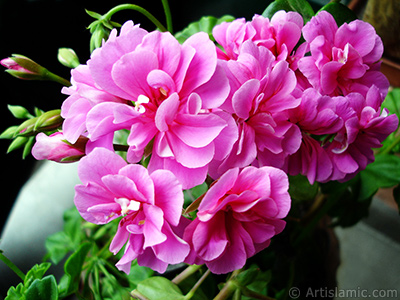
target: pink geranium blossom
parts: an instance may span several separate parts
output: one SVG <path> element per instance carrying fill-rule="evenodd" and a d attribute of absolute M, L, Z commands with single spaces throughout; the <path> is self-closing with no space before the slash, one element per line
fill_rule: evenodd
<path fill-rule="evenodd" d="M 104 148 L 96 148 L 79 162 L 78 171 L 82 184 L 76 186 L 75 204 L 84 219 L 95 224 L 104 224 L 116 218 L 121 217 L 117 232 L 110 246 L 110 250 L 115 254 L 126 244 L 124 254 L 121 259 L 115 266 L 119 269 L 129 274 L 131 263 L 135 258 L 140 265 L 147 266 L 159 272 L 164 272 L 169 264 L 174 264 L 182 262 L 189 252 L 189 245 L 174 232 L 179 229 L 183 202 L 182 186 L 171 172 L 166 170 L 157 170 L 150 174 L 145 167 L 135 164 L 127 164 L 119 155 Z"/>
<path fill-rule="evenodd" d="M 218 25 L 213 30 L 213 35 L 216 40 L 223 48 L 225 52 L 218 50 L 219 58 L 224 60 L 237 59 L 240 53 L 240 49 L 245 41 L 250 40 L 254 42 L 257 46 L 263 46 L 273 53 L 277 61 L 286 60 L 292 63 L 296 60 L 293 51 L 301 36 L 301 30 L 303 26 L 303 20 L 300 14 L 296 12 L 286 12 L 282 10 L 275 13 L 271 20 L 259 15 L 255 15 L 251 21 L 247 22 L 243 19 L 237 19 L 232 22 Z"/>
<path fill-rule="evenodd" d="M 300 101 L 291 95 L 296 85 L 296 77 L 286 61 L 280 61 L 276 64 L 274 53 L 262 46 L 258 46 L 252 41 L 248 40 L 243 43 L 237 60 L 221 61 L 228 77 L 231 87 L 231 93 L 227 100 L 221 107 L 232 114 L 236 122 L 238 130 L 238 138 L 228 156 L 222 160 L 215 159 L 210 166 L 210 175 L 215 179 L 231 168 L 236 167 L 242 168 L 258 160 L 259 165 L 282 167 L 287 156 L 296 152 L 300 145 L 301 139 L 301 133 L 297 126 L 288 121 L 289 117 L 289 110 L 299 105 Z"/>
<path fill-rule="evenodd" d="M 73 162 L 78 160 L 85 155 L 85 150 L 87 139 L 83 137 L 77 140 L 76 144 L 71 144 L 67 142 L 62 132 L 57 132 L 48 136 L 43 133 L 39 133 L 36 137 L 36 142 L 32 149 L 32 155 L 38 160 L 50 160 L 58 162 Z"/>
<path fill-rule="evenodd" d="M 285 222 L 281 219 L 286 216 L 290 208 L 291 201 L 288 191 L 288 177 L 282 170 L 270 167 L 247 167 L 241 171 L 237 168 L 230 169 L 212 185 L 201 201 L 197 214 L 197 218 L 185 229 L 184 238 L 192 247 L 192 251 L 186 261 L 191 264 L 205 263 L 212 272 L 217 274 L 226 273 L 243 267 L 247 259 L 268 246 L 272 237 L 284 230 Z"/>
<path fill-rule="evenodd" d="M 148 170 L 165 169 L 173 171 L 182 183 L 184 188 L 190 188 L 203 182 L 206 177 L 209 163 L 215 156 L 222 158 L 227 154 L 234 140 L 228 141 L 218 154 L 214 141 L 229 122 L 227 116 L 211 112 L 223 103 L 229 92 L 229 83 L 222 69 L 217 62 L 217 56 L 214 44 L 205 33 L 199 33 L 192 36 L 181 45 L 170 33 L 155 31 L 149 33 L 128 21 L 122 27 L 118 37 L 116 30 L 112 31 L 109 38 L 102 47 L 95 50 L 86 66 L 82 67 L 74 86 L 65 91 L 70 95 L 63 107 L 63 115 L 66 119 L 64 129 L 74 137 L 86 130 L 90 141 L 111 149 L 114 132 L 121 129 L 131 130 L 128 139 L 129 148 L 127 157 L 129 162 L 135 163 L 141 160 L 143 155 L 151 155 Z M 90 94 L 82 95 L 87 90 Z"/>
<path fill-rule="evenodd" d="M 303 75 L 307 78 L 311 85 L 318 90 L 321 94 L 334 96 L 341 95 L 346 95 L 352 92 L 358 92 L 365 96 L 372 85 L 376 85 L 384 97 L 386 94 L 389 83 L 385 76 L 379 72 L 379 61 L 383 52 L 383 45 L 381 39 L 376 33 L 372 25 L 360 20 L 353 21 L 349 24 L 345 23 L 338 28 L 332 15 L 325 11 L 321 11 L 306 24 L 302 31 L 307 44 L 310 49 L 311 55 L 301 58 L 298 63 L 298 66 Z"/>
<path fill-rule="evenodd" d="M 311 183 L 315 181 L 324 182 L 332 180 L 345 180 L 349 179 L 363 169 L 374 160 L 373 149 L 380 147 L 384 139 L 391 133 L 397 129 L 398 121 L 396 115 L 389 115 L 387 110 L 381 108 L 383 98 L 377 86 L 373 85 L 364 97 L 361 93 L 351 93 L 345 96 L 330 97 L 321 95 L 312 88 L 306 90 L 303 95 L 301 106 L 291 111 L 291 121 L 296 122 L 302 131 L 303 137 L 301 148 L 287 159 L 287 169 L 290 174 L 295 175 L 300 173 L 307 176 Z"/>

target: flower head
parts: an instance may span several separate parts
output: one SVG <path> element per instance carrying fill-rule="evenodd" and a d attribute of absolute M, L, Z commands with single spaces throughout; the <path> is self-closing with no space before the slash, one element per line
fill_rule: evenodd
<path fill-rule="evenodd" d="M 247 22 L 243 19 L 237 19 L 232 22 L 219 24 L 213 30 L 213 35 L 218 43 L 224 48 L 225 52 L 219 51 L 219 58 L 226 60 L 235 59 L 239 56 L 240 49 L 245 41 L 250 40 L 254 42 L 257 46 L 263 46 L 272 52 L 277 61 L 285 60 L 292 61 L 291 57 L 294 49 L 301 36 L 301 30 L 303 26 L 303 20 L 300 14 L 296 12 L 286 12 L 282 10 L 275 13 L 271 20 L 256 14 L 251 21 Z"/>
<path fill-rule="evenodd" d="M 281 219 L 286 216 L 290 208 L 291 201 L 288 191 L 288 177 L 282 170 L 270 167 L 257 168 L 253 167 L 246 167 L 241 171 L 237 168 L 230 169 L 208 190 L 199 206 L 197 217 L 185 230 L 184 238 L 192 247 L 192 251 L 186 261 L 190 263 L 205 263 L 213 273 L 226 273 L 243 267 L 247 259 L 268 246 L 272 237 L 284 230 L 285 222 Z"/>
<path fill-rule="evenodd" d="M 139 264 L 149 267 L 159 272 L 164 272 L 169 264 L 174 264 L 182 262 L 189 252 L 189 246 L 174 232 L 180 223 L 183 200 L 182 186 L 171 172 L 164 170 L 158 170 L 150 174 L 143 166 L 134 164 L 127 164 L 119 155 L 104 148 L 97 148 L 79 162 L 78 173 L 83 184 L 76 186 L 75 204 L 84 219 L 95 224 L 103 224 L 122 216 L 116 235 L 109 248 L 115 255 L 126 243 L 124 255 L 116 265 L 120 270 L 129 273 L 131 262 L 137 258 Z"/>
<path fill-rule="evenodd" d="M 72 73 L 74 86 L 65 91 L 70 95 L 65 103 L 63 111 L 66 119 L 63 127 L 75 138 L 85 131 L 92 142 L 106 140 L 109 149 L 114 132 L 121 129 L 131 130 L 128 140 L 128 161 L 134 163 L 140 161 L 146 149 L 150 149 L 151 156 L 148 170 L 165 169 L 172 170 L 187 189 L 203 182 L 207 176 L 208 165 L 215 155 L 222 156 L 227 153 L 226 149 L 221 153 L 216 153 L 214 141 L 227 125 L 226 117 L 211 111 L 220 106 L 225 100 L 229 92 L 228 80 L 218 63 L 214 44 L 205 33 L 195 34 L 182 45 L 169 33 L 156 31 L 149 33 L 130 22 L 123 24 L 119 37 L 114 29 L 102 47 L 95 50 L 86 66 L 82 66 Z"/>
<path fill-rule="evenodd" d="M 388 81 L 384 75 L 379 72 L 379 61 L 383 52 L 383 45 L 381 39 L 376 33 L 372 25 L 360 20 L 356 20 L 349 23 L 345 23 L 338 28 L 332 15 L 325 11 L 321 11 L 306 24 L 303 29 L 303 35 L 310 49 L 311 56 L 307 56 L 300 59 L 298 65 L 301 72 L 308 80 L 312 86 L 318 90 L 321 94 L 334 96 L 341 95 L 346 95 L 352 92 L 358 92 L 365 96 L 368 90 L 373 84 L 377 86 L 381 92 L 383 96 L 385 96 L 389 85 Z"/>

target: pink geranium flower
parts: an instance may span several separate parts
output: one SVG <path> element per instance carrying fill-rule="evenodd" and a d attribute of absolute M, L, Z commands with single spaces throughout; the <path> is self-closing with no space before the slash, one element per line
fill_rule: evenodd
<path fill-rule="evenodd" d="M 71 144 L 67 142 L 62 132 L 57 132 L 48 136 L 43 133 L 39 133 L 36 137 L 36 142 L 32 149 L 32 154 L 36 160 L 50 160 L 58 162 L 73 162 L 78 160 L 85 155 L 85 150 L 87 139 L 83 137 L 77 140 L 76 144 Z"/>
<path fill-rule="evenodd" d="M 231 168 L 236 167 L 242 168 L 251 164 L 257 159 L 259 165 L 282 167 L 287 156 L 296 152 L 300 146 L 301 134 L 297 126 L 288 121 L 289 117 L 289 110 L 299 105 L 300 101 L 291 95 L 296 85 L 296 77 L 286 61 L 280 61 L 276 64 L 274 53 L 262 46 L 258 46 L 248 39 L 241 47 L 237 60 L 221 61 L 228 77 L 231 87 L 231 93 L 227 100 L 221 107 L 232 114 L 237 125 L 238 131 L 238 138 L 228 156 L 222 160 L 215 159 L 210 166 L 210 175 L 215 179 Z"/>
<path fill-rule="evenodd" d="M 335 180 L 348 180 L 374 160 L 373 148 L 380 148 L 383 140 L 391 133 L 397 129 L 398 121 L 396 115 L 389 115 L 387 109 L 381 109 L 383 98 L 377 86 L 373 85 L 364 97 L 361 93 L 351 93 L 345 96 L 330 97 L 321 95 L 312 88 L 308 89 L 303 93 L 301 105 L 297 108 L 291 111 L 291 121 L 296 123 L 302 131 L 303 138 L 300 149 L 294 154 L 289 157 L 286 163 L 286 168 L 291 175 L 301 174 L 306 175 L 311 183 L 315 181 L 324 182 Z"/>
<path fill-rule="evenodd" d="M 217 274 L 226 273 L 242 268 L 245 264 L 247 259 L 268 246 L 272 237 L 282 231 L 285 226 L 285 221 L 280 220 L 286 216 L 290 208 L 291 201 L 288 191 L 288 177 L 282 170 L 270 167 L 257 168 L 253 167 L 247 167 L 241 171 L 237 168 L 229 170 L 208 190 L 199 206 L 197 217 L 185 230 L 184 238 L 192 247 L 192 251 L 185 262 L 192 264 L 205 263 L 212 272 Z"/>
<path fill-rule="evenodd" d="M 131 263 L 135 258 L 140 265 L 147 266 L 159 272 L 164 272 L 169 264 L 174 264 L 182 262 L 189 252 L 189 245 L 180 238 L 175 232 L 179 229 L 183 202 L 182 186 L 171 172 L 166 170 L 157 170 L 150 174 L 145 167 L 135 164 L 127 164 L 119 155 L 104 148 L 96 148 L 79 162 L 78 171 L 82 184 L 76 186 L 75 205 L 84 219 L 95 224 L 104 224 L 118 217 L 122 217 L 116 234 L 110 246 L 110 250 L 115 254 L 126 244 L 124 254 L 121 259 L 116 265 L 119 270 L 129 273 Z"/>
<path fill-rule="evenodd" d="M 286 12 L 282 10 L 275 13 L 271 20 L 256 14 L 251 21 L 247 22 L 243 19 L 237 19 L 229 23 L 224 22 L 213 29 L 213 35 L 217 42 L 223 47 L 225 52 L 218 50 L 219 58 L 225 60 L 233 59 L 236 60 L 240 53 L 240 49 L 245 41 L 250 40 L 254 42 L 257 46 L 262 46 L 270 50 L 274 55 L 277 61 L 287 60 L 291 63 L 298 59 L 294 55 L 293 51 L 301 36 L 301 30 L 303 26 L 303 20 L 300 14 L 296 12 Z"/>
<path fill-rule="evenodd" d="M 220 147 L 222 151 L 216 154 L 214 141 L 228 124 L 226 116 L 210 111 L 219 107 L 225 100 L 229 92 L 229 83 L 222 69 L 217 62 L 217 56 L 214 44 L 205 33 L 199 33 L 192 36 L 182 45 L 169 33 L 163 33 L 156 31 L 149 33 L 128 21 L 122 26 L 120 35 L 114 30 L 102 47 L 95 50 L 83 71 L 83 80 L 75 80 L 76 84 L 67 91 L 70 95 L 65 104 L 65 114 L 66 121 L 64 130 L 74 132 L 74 137 L 85 129 L 90 140 L 111 149 L 113 133 L 121 128 L 130 130 L 128 141 L 128 161 L 134 163 L 140 161 L 144 155 L 151 155 L 148 170 L 167 169 L 175 173 L 185 188 L 190 188 L 203 182 L 206 177 L 209 163 L 216 156 L 222 158 L 227 154 L 233 141 L 228 141 L 225 148 Z M 81 92 L 87 85 L 91 94 L 85 97 Z M 98 95 L 92 94 L 100 90 Z"/>
<path fill-rule="evenodd" d="M 385 96 L 389 85 L 388 81 L 384 75 L 379 72 L 379 61 L 383 52 L 383 45 L 381 39 L 376 33 L 372 25 L 357 19 L 349 24 L 345 23 L 338 28 L 334 19 L 327 11 L 321 11 L 306 24 L 302 31 L 307 44 L 309 46 L 311 55 L 301 58 L 298 63 L 298 66 L 303 75 L 307 78 L 311 85 L 318 90 L 321 94 L 334 96 L 341 95 L 346 95 L 352 92 L 357 92 L 365 96 L 372 85 L 376 85 L 379 89 L 383 96 Z"/>

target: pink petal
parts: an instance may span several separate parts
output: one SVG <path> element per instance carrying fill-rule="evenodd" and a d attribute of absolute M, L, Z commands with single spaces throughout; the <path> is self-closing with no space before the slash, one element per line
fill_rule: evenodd
<path fill-rule="evenodd" d="M 164 216 L 168 223 L 174 226 L 178 225 L 181 216 L 183 205 L 183 200 L 182 186 L 173 174 L 173 173 L 167 170 L 157 170 L 150 174 L 154 184 L 155 202 L 154 204 L 162 209 Z"/>
<path fill-rule="evenodd" d="M 153 70 L 159 67 L 157 56 L 153 52 L 142 50 L 140 51 L 136 51 L 123 55 L 114 65 L 112 69 L 112 79 L 119 88 L 127 94 L 124 98 L 135 101 L 140 95 L 151 96 L 151 89 L 147 82 L 147 75 Z"/>
<path fill-rule="evenodd" d="M 84 183 L 91 182 L 95 182 L 102 185 L 101 177 L 111 174 L 118 174 L 119 169 L 120 169 L 127 164 L 122 157 L 114 152 L 107 150 L 103 148 L 95 148 L 91 153 L 80 160 L 78 167 L 78 172 L 80 180 Z"/>
<path fill-rule="evenodd" d="M 172 122 L 175 118 L 179 105 L 179 98 L 178 94 L 174 93 L 169 97 L 161 103 L 161 104 L 157 110 L 155 118 L 155 124 L 158 130 L 162 132 L 164 132 L 168 130 Z"/>

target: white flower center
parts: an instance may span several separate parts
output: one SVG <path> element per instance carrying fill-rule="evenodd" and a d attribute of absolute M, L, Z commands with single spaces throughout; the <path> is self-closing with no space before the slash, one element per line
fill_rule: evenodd
<path fill-rule="evenodd" d="M 124 215 L 128 213 L 130 211 L 138 211 L 140 207 L 140 202 L 134 200 L 130 200 L 126 198 L 118 198 L 114 200 L 121 206 L 121 214 Z"/>
<path fill-rule="evenodd" d="M 135 106 L 136 110 L 140 113 L 144 113 L 146 110 L 146 108 L 141 104 L 145 104 L 149 103 L 150 99 L 147 96 L 143 95 L 139 95 L 136 102 L 135 101 Z"/>

